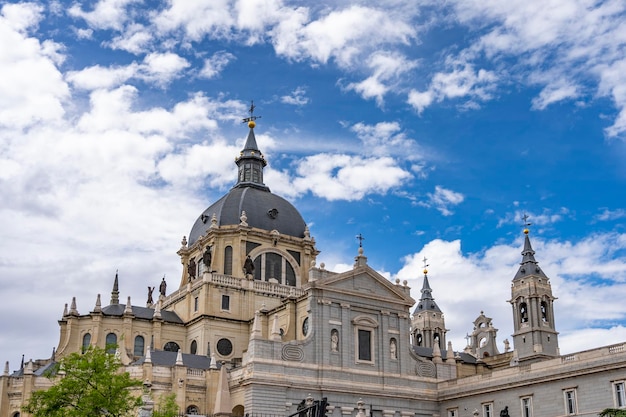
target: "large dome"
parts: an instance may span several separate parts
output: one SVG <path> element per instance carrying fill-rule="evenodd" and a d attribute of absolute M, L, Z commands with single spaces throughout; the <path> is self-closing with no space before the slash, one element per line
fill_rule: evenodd
<path fill-rule="evenodd" d="M 281 197 L 272 194 L 270 190 L 263 182 L 263 169 L 267 164 L 257 145 L 253 129 L 255 117 L 251 116 L 249 124 L 250 130 L 244 147 L 236 161 L 238 168 L 238 181 L 230 192 L 206 209 L 198 218 L 194 224 L 189 235 L 188 244 L 192 245 L 211 228 L 213 215 L 217 219 L 217 226 L 240 225 L 242 212 L 246 212 L 248 226 L 269 231 L 276 230 L 281 234 L 300 238 L 304 238 L 306 225 L 301 215 L 293 205 Z M 255 107 L 251 106 L 251 114 Z"/>
<path fill-rule="evenodd" d="M 304 237 L 306 224 L 297 209 L 285 199 L 272 193 L 268 190 L 251 186 L 237 186 L 224 196 L 205 210 L 198 218 L 192 228 L 188 240 L 190 246 L 207 232 L 211 226 L 211 219 L 215 213 L 218 226 L 237 225 L 241 222 L 240 218 L 242 211 L 246 212 L 248 226 L 270 231 L 275 229 L 281 234 L 300 238 Z"/>

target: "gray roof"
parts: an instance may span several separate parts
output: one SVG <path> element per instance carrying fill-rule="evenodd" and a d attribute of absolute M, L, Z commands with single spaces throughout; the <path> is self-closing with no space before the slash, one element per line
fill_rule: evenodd
<path fill-rule="evenodd" d="M 433 311 L 441 313 L 440 309 L 434 300 L 432 296 L 432 290 L 429 284 L 427 274 L 424 274 L 423 286 L 421 290 L 422 295 L 414 311 L 414 314 L 424 311 Z"/>
<path fill-rule="evenodd" d="M 149 308 L 136 306 L 132 306 L 133 315 L 137 318 L 143 319 L 152 320 L 155 311 L 153 308 Z M 102 313 L 107 316 L 123 316 L 125 308 L 125 305 L 121 304 L 114 304 L 102 308 Z M 161 310 L 161 317 L 165 322 L 179 324 L 184 324 L 183 320 L 174 312 L 165 310 Z"/>
<path fill-rule="evenodd" d="M 151 362 L 157 366 L 175 366 L 177 356 L 177 352 L 164 351 L 160 350 L 151 350 Z M 183 365 L 189 368 L 198 369 L 210 369 L 210 358 L 206 356 L 182 353 Z M 139 365 L 143 364 L 145 361 L 145 356 L 133 363 Z M 221 367 L 221 364 L 217 363 L 217 368 Z"/>
<path fill-rule="evenodd" d="M 517 280 L 527 276 L 532 275 L 539 276 L 548 279 L 548 278 L 538 264 L 534 257 L 535 252 L 532 248 L 527 231 L 525 231 L 525 239 L 523 251 L 521 252 L 522 256 L 522 261 L 518 270 L 513 280 Z"/>
<path fill-rule="evenodd" d="M 421 357 L 432 359 L 433 357 L 433 348 L 418 346 L 412 346 L 414 353 Z M 459 357 L 463 363 L 473 364 L 477 363 L 477 359 L 473 355 L 463 352 L 454 352 L 455 358 Z M 442 355 L 445 355 L 446 351 L 442 351 Z"/>

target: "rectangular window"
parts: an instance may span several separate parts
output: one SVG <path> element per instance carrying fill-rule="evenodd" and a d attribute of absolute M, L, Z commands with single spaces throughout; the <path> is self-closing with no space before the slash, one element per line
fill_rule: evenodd
<path fill-rule="evenodd" d="M 372 361 L 371 342 L 371 331 L 359 329 L 358 332 L 358 359 L 362 361 Z"/>
<path fill-rule="evenodd" d="M 565 409 L 567 415 L 572 415 L 577 414 L 576 394 L 576 390 L 574 389 L 569 389 L 564 391 Z"/>
<path fill-rule="evenodd" d="M 221 308 L 223 310 L 229 311 L 230 309 L 230 296 L 226 295 L 222 295 L 222 299 Z"/>
<path fill-rule="evenodd" d="M 458 409 L 456 408 L 452 409 L 448 409 L 447 416 L 450 417 L 458 417 Z"/>
<path fill-rule="evenodd" d="M 614 383 L 614 387 L 615 403 L 616 407 L 621 408 L 626 407 L 625 387 L 624 382 L 625 381 L 622 381 Z"/>
<path fill-rule="evenodd" d="M 484 404 L 483 405 L 483 417 L 493 417 L 493 403 L 486 403 Z"/>
<path fill-rule="evenodd" d="M 532 398 L 530 397 L 521 398 L 522 413 L 522 417 L 532 417 Z"/>
<path fill-rule="evenodd" d="M 197 312 L 199 307 L 199 298 L 196 296 L 194 299 L 194 312 Z"/>

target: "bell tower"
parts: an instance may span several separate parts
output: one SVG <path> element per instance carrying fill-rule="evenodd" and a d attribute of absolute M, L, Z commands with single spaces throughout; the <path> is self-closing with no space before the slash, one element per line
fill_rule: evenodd
<path fill-rule="evenodd" d="M 512 282 L 511 292 L 512 296 L 510 302 L 513 310 L 514 328 L 513 339 L 516 352 L 519 362 L 535 361 L 552 358 L 560 355 L 558 344 L 558 333 L 555 328 L 553 303 L 556 298 L 552 295 L 551 285 L 548 278 L 535 260 L 535 252 L 532 248 L 529 237 L 529 229 L 524 229 L 525 238 L 520 266 Z"/>
<path fill-rule="evenodd" d="M 432 290 L 429 284 L 426 258 L 424 258 L 424 271 L 423 285 L 421 291 L 421 297 L 413 314 L 412 321 L 412 329 L 413 345 L 418 346 L 432 348 L 437 344 L 440 349 L 446 349 L 446 333 L 445 322 L 443 313 L 436 303 L 432 295 Z"/>

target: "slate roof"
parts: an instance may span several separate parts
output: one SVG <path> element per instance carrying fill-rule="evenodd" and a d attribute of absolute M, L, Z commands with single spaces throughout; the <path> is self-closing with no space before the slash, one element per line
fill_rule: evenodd
<path fill-rule="evenodd" d="M 152 320 L 154 313 L 154 308 L 149 308 L 137 306 L 132 306 L 132 312 L 136 318 Z M 125 308 L 125 305 L 121 304 L 114 304 L 102 308 L 102 313 L 107 316 L 123 316 Z M 179 324 L 184 324 L 183 320 L 174 312 L 165 310 L 161 310 L 161 317 L 165 322 Z"/>
<path fill-rule="evenodd" d="M 428 347 L 418 346 L 412 346 L 414 353 L 421 357 L 432 359 L 433 357 L 433 349 Z M 477 360 L 474 356 L 464 352 L 454 352 L 454 356 L 461 358 L 462 362 L 472 364 L 476 364 Z M 445 355 L 445 350 L 442 350 L 442 355 Z"/>
<path fill-rule="evenodd" d="M 177 352 L 164 351 L 160 350 L 151 350 L 151 361 L 154 366 L 166 366 L 171 367 L 175 366 L 177 357 Z M 189 368 L 206 370 L 210 368 L 211 359 L 206 356 L 182 353 L 183 365 Z M 142 365 L 145 361 L 145 356 L 132 363 L 135 365 Z M 221 363 L 217 363 L 218 370 L 221 366 Z"/>

